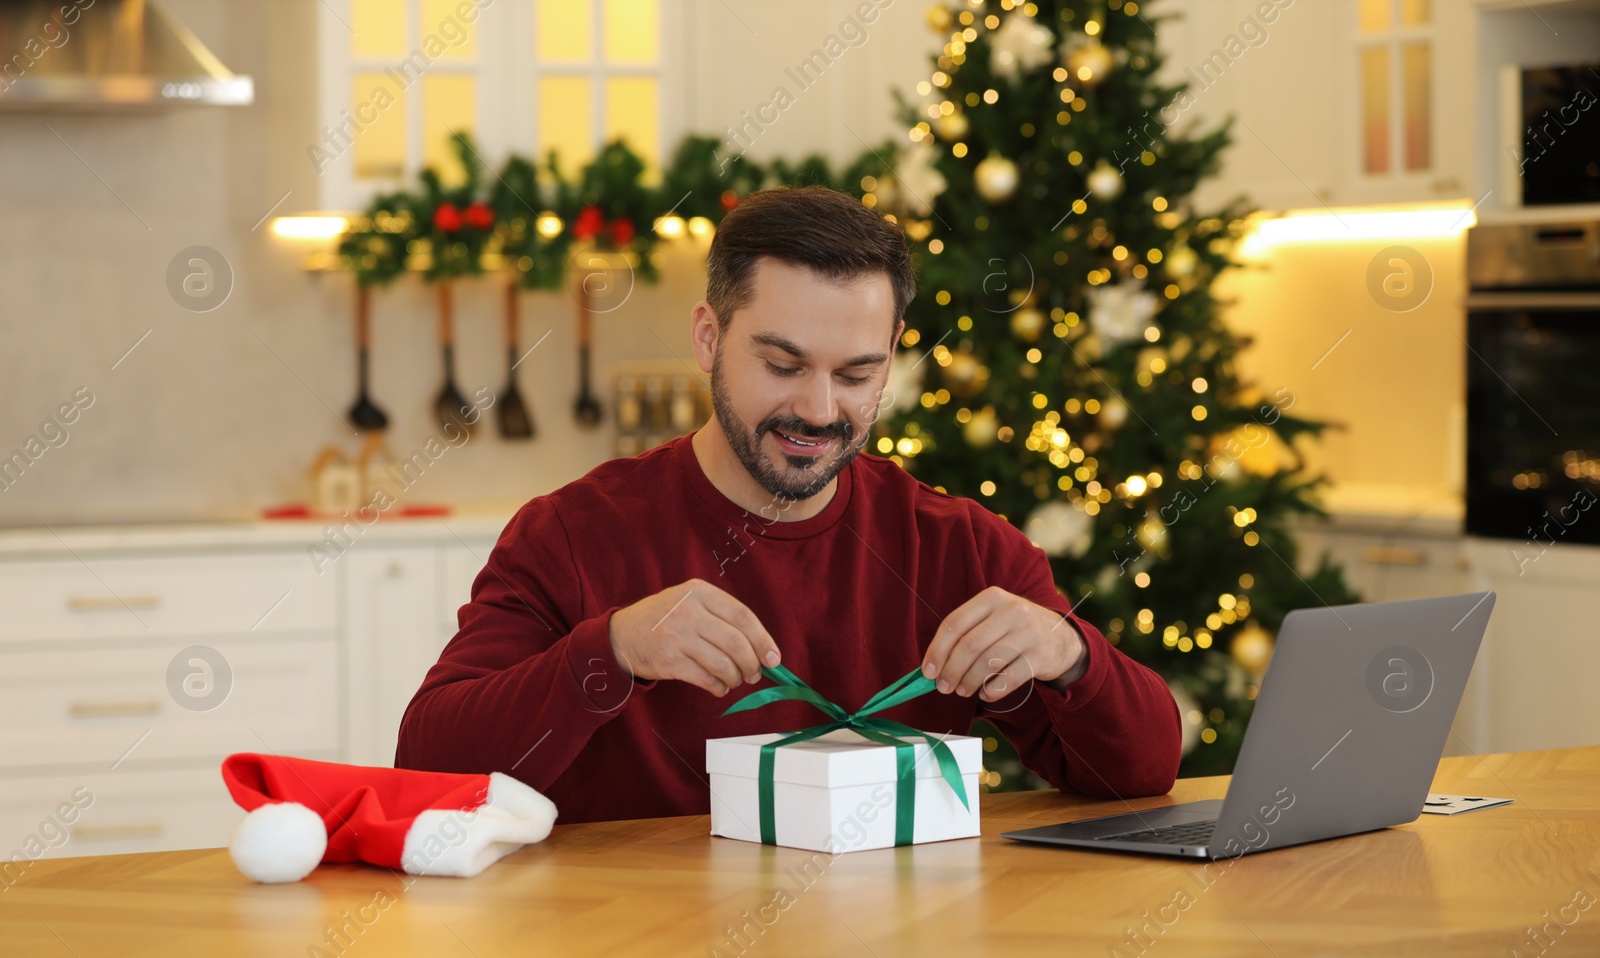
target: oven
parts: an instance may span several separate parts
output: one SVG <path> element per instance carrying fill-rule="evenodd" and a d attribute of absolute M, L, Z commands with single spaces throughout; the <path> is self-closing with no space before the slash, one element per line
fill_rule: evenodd
<path fill-rule="evenodd" d="M 1468 234 L 1467 365 L 1467 408 L 1466 531 L 1471 535 L 1523 541 L 1536 551 L 1554 542 L 1600 544 L 1600 478 L 1600 221 L 1523 224 L 1487 224 L 1474 227 Z"/>

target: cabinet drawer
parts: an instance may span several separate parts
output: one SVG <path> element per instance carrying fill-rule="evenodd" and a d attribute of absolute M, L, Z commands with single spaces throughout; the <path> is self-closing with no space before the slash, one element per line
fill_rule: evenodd
<path fill-rule="evenodd" d="M 140 643 L 141 647 L 0 653 L 0 768 L 74 765 L 135 768 L 152 760 L 199 758 L 218 760 L 237 750 L 301 755 L 312 750 L 337 750 L 340 744 L 338 703 L 338 647 L 333 640 L 257 640 L 216 641 L 208 646 L 221 660 L 178 655 L 187 646 L 179 641 Z M 205 711 L 184 707 L 210 704 L 213 695 L 220 703 Z"/>
<path fill-rule="evenodd" d="M 0 835 L 6 836 L 4 871 L 0 871 L 0 889 L 10 885 L 27 886 L 29 865 L 36 860 L 93 855 L 135 853 L 225 846 L 245 812 L 234 804 L 223 783 L 217 763 L 189 768 L 137 771 L 99 769 L 79 775 L 0 778 Z M 11 858 L 20 853 L 25 861 L 18 863 Z"/>
<path fill-rule="evenodd" d="M 106 557 L 84 554 L 81 562 L 73 559 L 0 563 L 0 641 L 51 639 L 107 638 L 327 631 L 335 628 L 337 616 L 335 576 L 320 574 L 302 552 L 282 552 L 204 556 Z"/>

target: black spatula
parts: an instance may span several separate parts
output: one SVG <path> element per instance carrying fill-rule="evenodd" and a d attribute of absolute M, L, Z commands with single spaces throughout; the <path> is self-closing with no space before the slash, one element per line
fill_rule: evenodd
<path fill-rule="evenodd" d="M 382 431 L 388 426 L 387 414 L 371 400 L 368 390 L 370 319 L 370 288 L 363 284 L 358 284 L 357 290 L 355 319 L 358 361 L 358 395 L 349 412 L 350 419 L 357 429 L 364 431 Z"/>
<path fill-rule="evenodd" d="M 508 439 L 532 439 L 536 433 L 531 413 L 519 392 L 515 370 L 518 360 L 518 285 L 513 281 L 507 283 L 505 291 L 505 332 L 507 347 L 508 381 L 496 405 L 500 434 Z"/>
<path fill-rule="evenodd" d="M 444 384 L 435 402 L 436 415 L 442 427 L 453 422 L 466 429 L 470 435 L 475 429 L 477 416 L 469 423 L 467 416 L 473 405 L 460 393 L 455 384 L 453 374 L 453 309 L 451 284 L 447 281 L 437 283 L 438 316 L 444 372 Z"/>
<path fill-rule="evenodd" d="M 580 279 L 577 299 L 578 305 L 577 318 L 579 361 L 579 392 L 574 404 L 574 416 L 581 427 L 594 428 L 600 423 L 602 416 L 602 406 L 592 390 L 591 378 L 592 346 L 592 317 L 591 300 L 586 276 Z"/>

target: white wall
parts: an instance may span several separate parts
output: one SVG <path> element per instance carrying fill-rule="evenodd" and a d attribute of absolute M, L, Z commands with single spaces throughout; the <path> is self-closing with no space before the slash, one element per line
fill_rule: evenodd
<path fill-rule="evenodd" d="M 304 470 L 325 443 L 356 444 L 329 406 L 343 414 L 355 394 L 349 277 L 307 275 L 298 268 L 300 252 L 252 225 L 290 188 L 311 196 L 304 147 L 317 124 L 313 25 L 317 1 L 170 0 L 168 4 L 233 70 L 255 77 L 258 99 L 250 108 L 177 110 L 148 116 L 0 115 L 0 370 L 0 452 L 18 448 L 49 413 L 84 385 L 97 397 L 60 448 L 49 449 L 0 500 L 0 525 L 250 517 L 263 505 L 302 499 Z M 449 502 L 468 510 L 505 510 L 576 477 L 609 455 L 610 436 L 579 431 L 569 415 L 576 384 L 573 306 L 559 294 L 524 299 L 523 343 L 554 331 L 518 372 L 541 432 L 533 444 L 504 443 L 491 428 L 439 461 L 411 493 L 415 501 Z M 824 40 L 856 3 L 775 0 L 689 0 L 684 24 L 667 26 L 688 40 L 687 129 L 716 134 L 786 81 L 782 71 Z M 750 150 L 753 158 L 821 151 L 841 161 L 901 128 L 892 118 L 891 82 L 908 89 L 927 76 L 924 55 L 935 43 L 920 2 L 895 0 L 869 30 L 869 41 L 840 59 Z M 391 417 L 390 446 L 403 457 L 433 433 L 431 406 L 440 378 L 431 295 L 413 280 L 376 297 L 373 392 Z M 687 314 L 703 292 L 703 246 L 669 248 L 662 286 L 642 289 L 595 324 L 598 387 L 609 386 L 608 366 L 625 360 L 688 357 Z M 489 284 L 462 289 L 457 308 L 458 378 L 465 392 L 505 380 L 498 302 Z M 191 244 L 213 246 L 228 256 L 237 277 L 232 297 L 216 311 L 198 315 L 179 308 L 167 293 L 165 272 L 175 253 Z M 151 334 L 115 371 L 110 368 L 148 330 Z"/>

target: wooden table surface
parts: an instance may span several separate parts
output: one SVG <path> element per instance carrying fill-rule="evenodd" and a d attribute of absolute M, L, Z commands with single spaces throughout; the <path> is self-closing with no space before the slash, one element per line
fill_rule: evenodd
<path fill-rule="evenodd" d="M 1226 956 L 1377 955 L 1592 956 L 1600 950 L 1600 814 L 1600 747 L 1444 759 L 1434 791 L 1516 797 L 1513 805 L 1454 816 L 1426 816 L 1407 826 L 1210 864 L 1172 860 L 1019 845 L 997 837 L 1002 830 L 1123 811 L 1128 806 L 1039 792 L 984 795 L 982 838 L 829 856 L 708 837 L 707 817 L 569 825 L 470 879 L 413 878 L 359 865 L 323 866 L 298 885 L 261 886 L 242 878 L 223 849 L 40 861 L 0 896 L 0 956 L 257 956 L 348 955 L 486 958 L 517 955 L 753 955 L 757 956 L 1088 955 Z M 1171 796 L 1131 802 L 1138 809 L 1223 795 L 1226 778 L 1181 780 Z M 342 923 L 348 938 L 330 938 L 330 926 Z"/>

